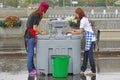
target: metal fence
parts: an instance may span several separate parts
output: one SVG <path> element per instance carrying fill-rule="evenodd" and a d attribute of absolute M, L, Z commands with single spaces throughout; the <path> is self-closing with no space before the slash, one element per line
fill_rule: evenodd
<path fill-rule="evenodd" d="M 85 9 L 85 12 L 87 16 L 87 17 L 92 18 L 120 18 L 120 10 L 119 9 L 111 10 L 102 9 L 98 10 L 100 9 L 96 10 L 92 9 L 91 10 L 87 9 L 86 11 Z M 56 10 L 51 9 L 53 10 L 48 10 L 48 13 L 46 15 L 47 18 L 62 18 L 70 16 L 74 16 L 75 15 L 74 10 L 64 10 L 66 9 L 60 10 L 58 10 L 54 9 Z"/>
<path fill-rule="evenodd" d="M 87 17 L 92 18 L 120 18 L 120 14 L 111 14 L 107 13 L 109 14 L 87 14 Z M 64 18 L 70 16 L 74 16 L 74 14 L 48 14 L 47 18 Z"/>
<path fill-rule="evenodd" d="M 99 13 L 92 14 L 90 13 L 86 13 L 87 17 L 92 18 L 120 18 L 120 13 L 117 14 L 109 12 L 110 13 L 106 13 L 104 14 L 99 12 Z M 49 15 L 48 13 L 46 17 L 49 18 L 62 18 L 70 16 L 74 16 L 76 14 L 72 13 L 61 13 L 63 14 L 59 13 L 60 14 L 56 13 L 49 13 Z"/>

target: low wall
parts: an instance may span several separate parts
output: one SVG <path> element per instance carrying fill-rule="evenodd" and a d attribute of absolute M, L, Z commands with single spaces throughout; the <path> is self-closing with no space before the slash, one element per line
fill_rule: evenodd
<path fill-rule="evenodd" d="M 97 32 L 97 30 L 102 29 L 120 29 L 119 25 L 120 21 L 120 19 L 116 18 L 111 18 L 107 19 L 105 18 L 99 19 L 95 18 L 97 19 L 91 18 L 90 18 L 94 24 L 93 29 L 95 32 L 96 34 Z M 17 28 L 13 28 L 9 29 L 0 27 L 0 38 L 4 38 L 19 37 L 23 37 L 26 27 L 26 17 L 25 19 L 21 19 L 22 21 L 22 26 Z M 39 26 L 43 29 L 47 31 L 47 30 L 49 26 L 49 22 L 48 24 L 49 20 L 50 19 L 43 19 L 40 23 L 40 25 Z"/>

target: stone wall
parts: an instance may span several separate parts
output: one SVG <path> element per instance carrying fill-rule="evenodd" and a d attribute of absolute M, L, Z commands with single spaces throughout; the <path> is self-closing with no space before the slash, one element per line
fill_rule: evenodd
<path fill-rule="evenodd" d="M 90 18 L 90 21 L 91 19 L 94 24 L 93 28 L 96 33 L 98 31 L 96 30 L 103 29 L 120 29 L 119 22 L 120 24 L 120 19 L 116 18 L 110 18 L 112 19 L 108 18 L 110 19 L 103 18 L 105 19 L 96 19 Z M 26 19 L 22 19 L 22 26 L 18 28 L 13 28 L 9 29 L 0 27 L 0 37 L 4 38 L 19 37 L 23 37 L 26 27 Z M 43 29 L 47 31 L 47 30 L 49 26 L 49 22 L 48 24 L 49 20 L 50 19 L 43 19 L 40 24 L 39 26 Z"/>

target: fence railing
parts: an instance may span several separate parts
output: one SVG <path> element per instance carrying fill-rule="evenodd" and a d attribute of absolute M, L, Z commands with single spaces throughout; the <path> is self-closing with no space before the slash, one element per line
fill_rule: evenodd
<path fill-rule="evenodd" d="M 101 14 L 95 13 L 97 14 L 87 14 L 86 13 L 87 17 L 92 18 L 120 18 L 120 14 L 115 14 L 109 13 L 105 14 Z M 47 14 L 46 18 L 64 18 L 70 16 L 74 16 L 74 14 Z"/>
<path fill-rule="evenodd" d="M 103 10 L 98 11 L 92 10 L 88 10 L 90 11 L 86 10 L 85 12 L 87 16 L 87 17 L 92 18 L 120 18 L 120 11 L 117 9 L 113 10 L 115 11 L 111 10 L 113 11 Z M 47 18 L 62 18 L 70 16 L 74 16 L 75 15 L 74 10 L 49 10 L 47 14 L 46 15 Z"/>
<path fill-rule="evenodd" d="M 89 8 L 85 7 L 84 10 L 86 14 L 89 18 L 120 18 L 120 8 L 101 8 L 103 7 L 99 8 Z M 21 18 L 27 18 L 30 14 L 30 13 L 34 11 L 34 9 L 20 8 L 13 8 L 15 9 L 11 8 L 0 8 L 0 12 L 1 10 L 0 14 L 0 18 L 6 18 L 4 17 L 12 15 L 17 16 Z M 49 9 L 45 15 L 46 18 L 63 18 L 68 16 L 72 16 L 76 14 L 74 12 L 75 8 L 67 8 L 69 9 L 63 8 L 59 8 L 57 9 Z"/>

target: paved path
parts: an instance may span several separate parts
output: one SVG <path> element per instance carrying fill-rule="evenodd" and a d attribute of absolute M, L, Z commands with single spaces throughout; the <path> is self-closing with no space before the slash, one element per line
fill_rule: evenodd
<path fill-rule="evenodd" d="M 85 76 L 76 75 L 72 76 L 74 75 L 70 75 L 66 78 L 63 79 L 57 78 L 52 79 L 54 78 L 51 76 L 45 76 L 47 77 L 39 76 L 31 76 L 33 77 L 28 76 L 27 71 L 20 71 L 22 72 L 12 73 L 14 72 L 9 73 L 3 72 L 5 73 L 0 73 L 0 80 L 116 80 L 120 80 L 120 76 L 119 78 L 120 74 L 120 73 L 97 73 L 96 78 L 94 75 L 93 77 L 85 75 Z"/>

